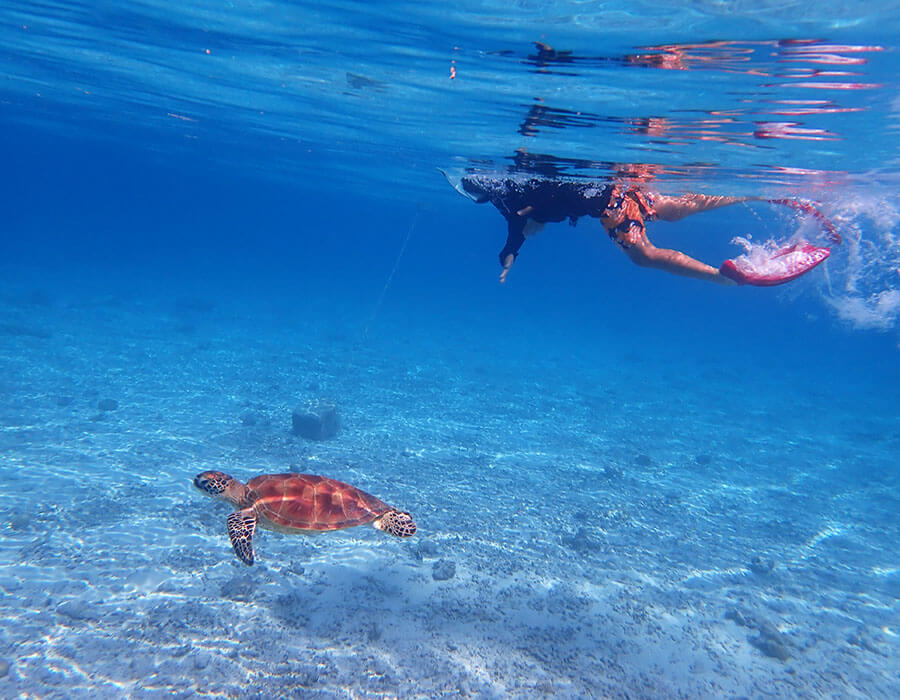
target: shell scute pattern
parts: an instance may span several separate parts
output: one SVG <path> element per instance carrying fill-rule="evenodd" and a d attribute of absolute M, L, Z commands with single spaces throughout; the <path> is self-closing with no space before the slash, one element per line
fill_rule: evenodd
<path fill-rule="evenodd" d="M 367 523 L 391 509 L 386 503 L 348 484 L 325 477 L 300 474 L 279 474 L 256 477 L 247 484 L 250 489 L 249 498 L 256 506 L 261 515 L 279 527 L 305 530 L 333 530 L 356 526 Z"/>

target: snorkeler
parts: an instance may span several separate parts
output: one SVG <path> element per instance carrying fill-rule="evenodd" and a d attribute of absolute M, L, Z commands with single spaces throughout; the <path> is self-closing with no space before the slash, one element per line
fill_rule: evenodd
<path fill-rule="evenodd" d="M 829 232 L 833 242 L 840 243 L 840 238 L 829 221 L 809 205 L 792 200 L 770 200 L 759 197 L 736 197 L 695 194 L 668 196 L 645 192 L 633 186 L 534 177 L 494 176 L 471 173 L 452 185 L 462 194 L 478 203 L 491 202 L 506 219 L 508 231 L 506 243 L 499 255 L 501 266 L 500 282 L 504 283 L 524 241 L 539 232 L 546 223 L 568 220 L 572 226 L 584 215 L 599 219 L 609 236 L 636 265 L 727 285 L 744 284 L 771 286 L 789 281 L 807 272 L 827 258 L 831 250 L 803 242 L 779 249 L 762 261 L 751 262 L 743 256 L 735 260 L 727 260 L 718 269 L 676 250 L 656 248 L 647 237 L 645 222 L 654 220 L 677 221 L 688 216 L 743 202 L 764 201 L 786 205 L 817 217 Z"/>

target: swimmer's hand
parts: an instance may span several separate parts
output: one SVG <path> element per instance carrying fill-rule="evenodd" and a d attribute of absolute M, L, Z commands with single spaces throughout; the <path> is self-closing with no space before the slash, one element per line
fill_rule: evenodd
<path fill-rule="evenodd" d="M 503 268 L 500 274 L 499 280 L 501 284 L 505 283 L 508 274 L 515 260 L 515 256 L 513 254 L 509 254 L 505 259 L 503 263 Z"/>
<path fill-rule="evenodd" d="M 626 247 L 632 247 L 641 243 L 644 236 L 644 230 L 638 223 L 633 223 L 629 228 L 627 232 L 620 234 L 618 237 L 619 242 Z"/>

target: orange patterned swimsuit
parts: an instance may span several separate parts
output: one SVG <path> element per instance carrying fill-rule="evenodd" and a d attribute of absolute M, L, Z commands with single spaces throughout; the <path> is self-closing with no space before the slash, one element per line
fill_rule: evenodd
<path fill-rule="evenodd" d="M 657 216 L 650 200 L 644 193 L 633 187 L 625 190 L 618 184 L 613 186 L 609 204 L 599 217 L 610 238 L 620 246 L 627 249 L 636 244 L 643 235 L 645 230 L 645 220 L 651 220 Z"/>

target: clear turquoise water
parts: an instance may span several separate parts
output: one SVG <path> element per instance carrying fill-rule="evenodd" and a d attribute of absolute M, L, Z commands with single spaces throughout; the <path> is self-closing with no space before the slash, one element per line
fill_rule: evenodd
<path fill-rule="evenodd" d="M 0 147 L 4 161 L 0 277 L 0 693 L 5 697 L 867 697 L 897 697 L 900 567 L 897 485 L 900 426 L 897 44 L 900 10 L 895 4 L 797 3 L 643 2 L 622 6 L 606 2 L 422 3 L 6 3 L 0 10 Z M 565 176 L 605 178 L 640 163 L 654 190 L 812 198 L 837 223 L 845 240 L 821 269 L 778 289 L 723 288 L 634 268 L 591 222 L 553 226 L 526 244 L 506 286 L 496 283 L 504 223 L 495 211 L 460 198 L 436 170 L 505 169 L 515 162 L 555 168 Z M 252 569 L 231 553 L 223 521 L 229 510 L 192 489 L 191 478 L 209 468 L 239 476 L 295 470 L 342 478 L 415 515 L 420 531 L 412 541 L 393 540 L 368 527 L 303 539 L 262 531 Z M 656 245 L 680 248 L 716 265 L 742 251 L 733 238 L 821 237 L 815 226 L 767 204 L 732 208 L 648 229 Z M 312 443 L 290 434 L 292 408 L 315 397 L 336 402 L 343 427 L 334 439 Z"/>

